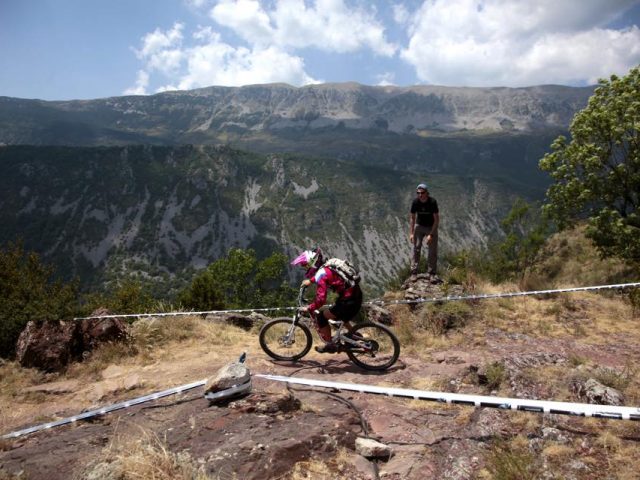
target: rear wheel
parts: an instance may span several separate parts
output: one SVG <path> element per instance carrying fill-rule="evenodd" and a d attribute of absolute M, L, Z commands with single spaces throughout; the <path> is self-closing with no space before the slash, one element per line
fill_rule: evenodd
<path fill-rule="evenodd" d="M 277 360 L 286 361 L 294 361 L 303 357 L 309 352 L 313 341 L 311 332 L 307 326 L 300 323 L 293 327 L 291 318 L 282 317 L 274 319 L 263 326 L 259 334 L 259 340 L 261 348 L 271 357 Z"/>
<path fill-rule="evenodd" d="M 384 326 L 373 322 L 365 322 L 355 326 L 351 333 L 352 338 L 357 341 L 357 345 L 349 345 L 346 352 L 352 362 L 362 368 L 369 370 L 385 370 L 392 366 L 398 359 L 400 352 L 400 345 L 398 340 L 391 330 Z"/>

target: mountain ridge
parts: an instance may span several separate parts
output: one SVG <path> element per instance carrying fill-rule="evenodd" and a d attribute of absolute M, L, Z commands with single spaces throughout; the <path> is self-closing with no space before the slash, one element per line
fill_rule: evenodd
<path fill-rule="evenodd" d="M 521 88 L 498 87 L 484 88 L 419 85 L 407 87 L 369 86 L 352 83 L 294 86 L 284 84 L 252 85 L 240 87 L 206 87 L 193 90 L 164 92 L 147 96 L 124 96 L 90 100 L 50 101 L 0 97 L 0 143 L 41 145 L 50 144 L 85 145 L 138 143 L 172 144 L 187 143 L 224 143 L 226 132 L 233 134 L 272 133 L 285 129 L 314 130 L 330 127 L 352 130 L 372 130 L 414 136 L 468 132 L 530 133 L 548 129 L 566 129 L 573 115 L 585 105 L 594 87 L 537 86 Z M 75 132 L 65 134 L 65 128 Z"/>

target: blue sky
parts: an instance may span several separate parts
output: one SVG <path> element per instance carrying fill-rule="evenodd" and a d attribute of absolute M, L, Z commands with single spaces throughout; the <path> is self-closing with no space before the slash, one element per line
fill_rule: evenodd
<path fill-rule="evenodd" d="M 371 85 L 523 86 L 552 83 L 570 85 L 591 84 L 614 73 L 623 74 L 640 63 L 640 0 L 409 0 L 403 1 L 317 0 L 0 0 L 0 96 L 54 100 L 101 98 L 129 94 L 150 94 L 173 89 L 189 89 L 213 85 L 233 86 L 262 83 L 283 82 L 298 86 L 312 83 L 353 81 Z"/>

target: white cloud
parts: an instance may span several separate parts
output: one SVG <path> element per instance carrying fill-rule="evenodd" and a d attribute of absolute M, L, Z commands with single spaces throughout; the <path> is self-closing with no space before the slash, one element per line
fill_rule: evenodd
<path fill-rule="evenodd" d="M 211 17 L 222 26 L 232 29 L 236 34 L 251 44 L 265 45 L 276 45 L 282 48 L 300 49 L 310 47 L 332 52 L 354 52 L 361 49 L 369 49 L 379 55 L 392 56 L 398 48 L 386 40 L 384 27 L 375 17 L 375 10 L 366 11 L 363 7 L 347 6 L 343 0 L 316 0 L 312 3 L 301 0 L 277 0 L 271 10 L 266 10 L 257 0 L 220 0 L 211 11 Z"/>
<path fill-rule="evenodd" d="M 406 24 L 409 20 L 411 15 L 409 11 L 405 5 L 401 4 L 393 4 L 393 16 L 395 22 L 402 25 Z"/>
<path fill-rule="evenodd" d="M 538 0 L 534 2 L 499 0 L 426 0 L 414 15 L 408 30 L 410 39 L 406 48 L 401 51 L 401 58 L 414 67 L 419 80 L 434 84 L 480 86 L 519 86 L 543 83 L 592 83 L 598 78 L 614 73 L 623 74 L 640 61 L 640 32 L 637 27 L 621 31 L 601 28 L 617 17 L 621 11 L 636 2 L 629 0 L 609 2 L 592 0 Z"/>
<path fill-rule="evenodd" d="M 145 35 L 142 40 L 143 45 L 141 49 L 135 51 L 139 58 L 149 57 L 168 48 L 178 46 L 181 44 L 183 36 L 182 37 L 183 24 L 177 22 L 169 31 L 164 32 L 158 28 L 153 32 Z"/>
<path fill-rule="evenodd" d="M 144 69 L 139 72 L 135 85 L 126 90 L 126 94 L 146 94 L 149 88 L 151 74 L 159 74 L 163 77 L 155 82 L 161 86 L 154 87 L 153 91 L 181 90 L 216 85 L 239 86 L 249 84 L 284 82 L 296 85 L 315 83 L 318 81 L 306 73 L 304 61 L 301 57 L 293 55 L 275 46 L 250 48 L 233 46 L 223 41 L 221 35 L 210 27 L 201 27 L 193 33 L 191 46 L 183 46 L 184 40 L 181 34 L 182 26 L 177 24 L 167 32 L 157 30 L 142 39 L 143 47 L 135 52 L 144 63 Z"/>
<path fill-rule="evenodd" d="M 178 89 L 190 89 L 203 86 L 214 85 L 239 86 L 243 85 L 263 83 L 285 82 L 295 85 L 302 85 L 317 82 L 305 72 L 303 59 L 286 53 L 275 47 L 270 47 L 263 49 L 234 48 L 224 43 L 210 43 L 189 49 L 187 71 L 181 78 L 178 85 Z"/>
<path fill-rule="evenodd" d="M 146 95 L 149 82 L 149 74 L 143 70 L 138 70 L 136 81 L 134 86 L 127 89 L 122 93 L 125 95 Z"/>
<path fill-rule="evenodd" d="M 210 17 L 220 26 L 214 29 L 210 26 L 199 27 L 188 40 L 183 33 L 185 26 L 178 21 L 168 30 L 157 29 L 141 38 L 141 47 L 134 52 L 143 63 L 147 78 L 145 82 L 138 82 L 127 91 L 147 91 L 153 80 L 156 92 L 171 89 L 188 89 L 213 85 L 225 85 L 234 86 L 259 83 L 286 82 L 296 86 L 319 82 L 306 72 L 304 59 L 295 53 L 299 49 L 313 48 L 327 52 L 350 53 L 367 50 L 379 55 L 392 56 L 398 48 L 386 41 L 384 26 L 375 19 L 375 7 L 348 6 L 344 0 L 314 0 L 312 4 L 301 0 L 277 0 L 269 4 L 255 0 L 218 0 L 211 8 L 212 2 L 203 0 L 184 0 L 189 8 L 207 8 Z M 246 43 L 242 45 L 233 44 L 222 36 L 226 27 Z"/>
<path fill-rule="evenodd" d="M 270 23 L 270 18 L 262 8 L 259 2 L 255 0 L 220 0 L 213 8 L 210 13 L 212 19 L 222 26 L 230 28 L 239 36 L 251 44 L 271 44 L 274 33 Z"/>
<path fill-rule="evenodd" d="M 392 72 L 387 72 L 380 74 L 376 75 L 377 85 L 380 86 L 390 86 L 395 85 L 395 74 Z"/>

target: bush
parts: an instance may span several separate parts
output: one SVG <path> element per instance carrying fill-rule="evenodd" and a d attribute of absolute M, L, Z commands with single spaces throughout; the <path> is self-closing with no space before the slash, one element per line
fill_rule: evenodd
<path fill-rule="evenodd" d="M 234 249 L 229 250 L 227 256 L 212 263 L 194 279 L 190 286 L 183 290 L 178 297 L 178 301 L 185 307 L 203 311 L 207 310 L 268 307 L 292 305 L 295 301 L 296 291 L 284 280 L 287 275 L 287 259 L 282 253 L 276 253 L 263 260 L 258 260 L 254 250 Z"/>
<path fill-rule="evenodd" d="M 77 309 L 76 295 L 77 291 L 77 281 L 65 284 L 60 281 L 53 281 L 54 271 L 53 267 L 41 263 L 39 256 L 35 253 L 26 253 L 21 242 L 7 244 L 6 248 L 0 249 L 0 357 L 8 358 L 13 356 L 15 352 L 15 344 L 21 332 L 30 320 L 48 320 L 53 321 L 71 317 Z"/>
<path fill-rule="evenodd" d="M 118 314 L 148 313 L 158 311 L 157 307 L 160 302 L 156 301 L 151 295 L 146 287 L 138 281 L 133 279 L 126 279 L 113 290 L 106 293 L 92 293 L 85 296 L 82 309 L 83 313 L 89 314 L 98 308 L 103 307 Z"/>

